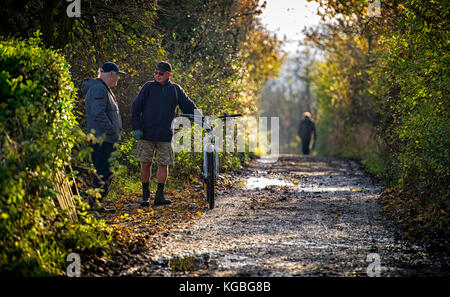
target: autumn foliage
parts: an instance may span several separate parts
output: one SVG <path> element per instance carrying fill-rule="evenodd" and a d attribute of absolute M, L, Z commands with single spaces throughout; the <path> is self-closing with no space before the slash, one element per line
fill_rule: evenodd
<path fill-rule="evenodd" d="M 450 202 L 449 190 L 450 170 L 449 149 L 450 145 L 449 90 L 449 53 L 448 48 L 449 10 L 447 1 L 378 1 L 379 9 L 376 14 L 369 14 L 370 2 L 365 0 L 335 1 L 318 1 L 323 19 L 329 21 L 328 25 L 309 33 L 309 40 L 326 51 L 326 59 L 317 64 L 314 82 L 316 94 L 319 99 L 319 133 L 322 152 L 360 159 L 369 170 L 381 177 L 395 190 L 390 192 L 389 204 L 394 212 L 400 211 L 405 219 L 426 230 L 420 233 L 432 236 L 444 233 L 448 234 Z"/>
<path fill-rule="evenodd" d="M 224 112 L 250 114 L 254 111 L 256 96 L 262 83 L 277 72 L 280 62 L 278 54 L 278 41 L 260 27 L 257 17 L 263 7 L 256 0 L 194 1 L 174 0 L 93 1 L 82 1 L 80 18 L 69 18 L 66 13 L 67 3 L 63 1 L 10 1 L 2 8 L 11 17 L 0 20 L 2 72 L 0 76 L 2 96 L 0 115 L 1 163 L 1 272 L 23 275 L 64 274 L 65 256 L 72 251 L 82 253 L 97 252 L 115 239 L 126 243 L 130 241 L 120 223 L 135 215 L 147 226 L 165 226 L 164 221 L 180 213 L 180 219 L 188 220 L 192 216 L 201 213 L 200 206 L 191 209 L 182 203 L 178 207 L 186 206 L 185 211 L 161 213 L 147 211 L 134 214 L 119 206 L 125 196 L 128 203 L 140 197 L 139 163 L 134 160 L 136 143 L 132 135 L 129 121 L 131 103 L 142 86 L 152 78 L 156 62 L 167 59 L 174 67 L 172 81 L 179 83 L 204 114 L 213 116 Z M 122 77 L 115 90 L 124 124 L 123 141 L 113 159 L 115 178 L 108 200 L 119 212 L 117 219 L 111 218 L 110 227 L 87 212 L 82 200 L 95 193 L 90 189 L 90 165 L 86 137 L 78 128 L 85 130 L 84 100 L 78 90 L 84 78 L 96 77 L 98 69 L 106 61 L 114 61 L 129 75 Z M 54 196 L 51 175 L 55 170 L 64 170 L 74 178 L 81 194 L 78 208 L 79 222 L 70 222 L 51 201 Z M 168 182 L 183 188 L 195 179 L 201 165 L 201 154 L 178 153 Z M 221 154 L 221 170 L 240 167 L 247 157 L 243 154 Z M 37 35 L 42 42 L 28 38 Z M 167 191 L 177 190 L 168 186 Z"/>

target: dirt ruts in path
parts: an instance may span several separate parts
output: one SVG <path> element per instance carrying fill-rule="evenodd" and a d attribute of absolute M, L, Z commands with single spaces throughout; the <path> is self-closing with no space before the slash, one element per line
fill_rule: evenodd
<path fill-rule="evenodd" d="M 121 275 L 168 276 L 332 276 L 363 276 L 372 275 L 389 276 L 448 275 L 448 259 L 432 257 L 421 247 L 408 244 L 397 236 L 392 222 L 387 219 L 382 211 L 383 205 L 379 199 L 383 186 L 372 181 L 355 162 L 338 158 L 286 155 L 281 155 L 277 162 L 269 163 L 263 159 L 253 160 L 240 174 L 233 189 L 219 191 L 216 206 L 213 210 L 208 210 L 191 224 L 182 226 L 171 232 L 169 236 L 160 238 L 153 249 L 148 251 L 148 261 L 122 272 Z"/>

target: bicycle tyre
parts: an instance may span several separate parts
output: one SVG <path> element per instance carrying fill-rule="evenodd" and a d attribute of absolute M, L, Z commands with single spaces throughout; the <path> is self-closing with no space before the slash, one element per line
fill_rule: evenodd
<path fill-rule="evenodd" d="M 215 167 L 214 156 L 213 152 L 208 152 L 207 155 L 207 172 L 208 176 L 207 181 L 207 200 L 209 203 L 209 208 L 212 209 L 214 208 L 215 200 Z"/>

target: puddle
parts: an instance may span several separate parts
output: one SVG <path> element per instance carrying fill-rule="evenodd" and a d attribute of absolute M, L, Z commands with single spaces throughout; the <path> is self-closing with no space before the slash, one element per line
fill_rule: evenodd
<path fill-rule="evenodd" d="M 258 188 L 262 189 L 268 186 L 287 186 L 291 187 L 300 191 L 309 192 L 335 192 L 348 191 L 352 191 L 352 188 L 348 187 L 322 187 L 315 186 L 317 187 L 310 187 L 312 186 L 307 187 L 300 185 L 296 185 L 292 182 L 280 179 L 274 179 L 263 177 L 250 177 L 246 179 L 246 183 L 245 188 L 248 189 L 258 189 Z"/>
<path fill-rule="evenodd" d="M 216 254 L 205 253 L 200 255 L 189 255 L 181 257 L 176 257 L 172 258 L 168 261 L 168 265 L 171 272 L 190 272 L 202 270 L 232 269 L 239 269 L 251 265 L 255 266 L 258 264 L 252 260 L 248 257 L 243 255 L 229 254 L 224 254 L 222 255 Z"/>
<path fill-rule="evenodd" d="M 261 156 L 260 158 L 256 159 L 256 162 L 266 164 L 274 163 L 278 161 L 278 155 L 269 155 L 267 156 Z"/>
<path fill-rule="evenodd" d="M 284 180 L 277 179 L 273 179 L 262 177 L 251 177 L 246 180 L 246 184 L 245 188 L 248 189 L 264 188 L 268 186 L 292 186 L 293 184 Z"/>
<path fill-rule="evenodd" d="M 254 189 L 263 189 L 269 186 L 278 186 L 282 187 L 284 186 L 288 186 L 292 189 L 302 192 L 322 193 L 333 192 L 362 192 L 377 191 L 383 188 L 381 187 L 372 187 L 358 188 L 346 186 L 342 187 L 324 186 L 306 186 L 302 184 L 295 184 L 292 182 L 280 179 L 273 179 L 265 177 L 250 177 L 245 180 L 245 184 L 244 188 L 249 190 Z"/>
<path fill-rule="evenodd" d="M 218 266 L 217 261 L 217 257 L 213 256 L 209 254 L 202 254 L 200 255 L 187 255 L 189 256 L 171 258 L 169 261 L 169 267 L 172 272 L 195 271 L 205 269 L 216 269 Z"/>

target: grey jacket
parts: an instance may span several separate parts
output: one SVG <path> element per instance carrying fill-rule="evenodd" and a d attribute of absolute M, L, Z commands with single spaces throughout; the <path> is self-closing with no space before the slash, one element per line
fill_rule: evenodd
<path fill-rule="evenodd" d="M 87 126 L 88 134 L 93 129 L 97 138 L 106 135 L 105 142 L 114 143 L 120 141 L 120 135 L 122 128 L 122 120 L 119 112 L 119 108 L 113 93 L 109 87 L 100 79 L 84 79 L 82 86 L 82 93 L 85 98 L 85 104 L 87 116 Z"/>

